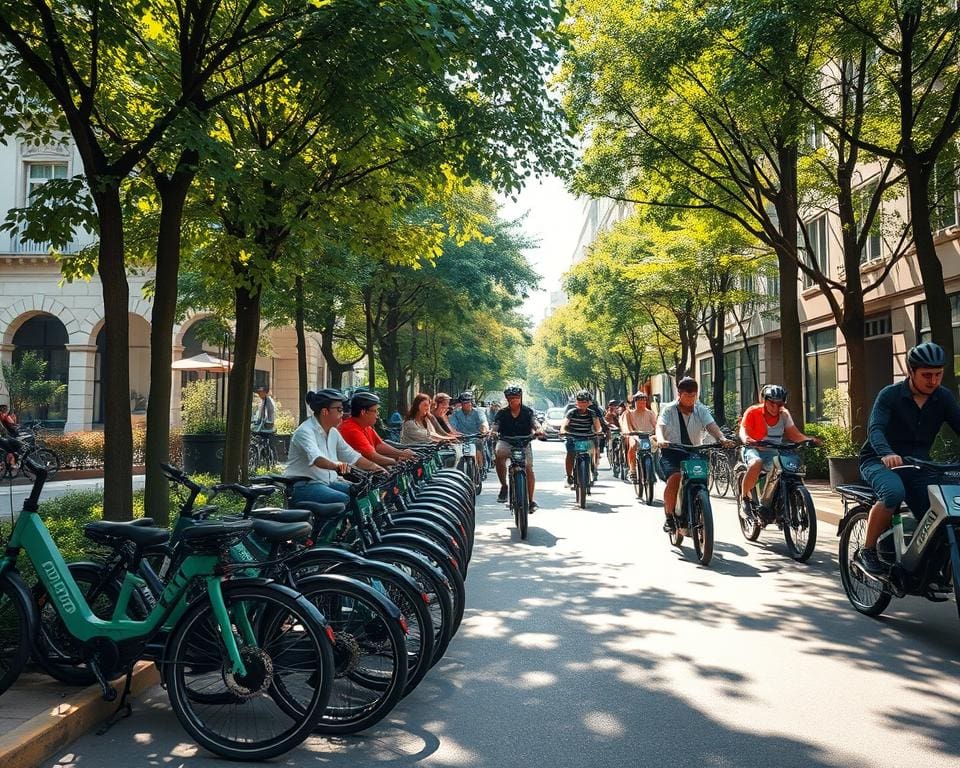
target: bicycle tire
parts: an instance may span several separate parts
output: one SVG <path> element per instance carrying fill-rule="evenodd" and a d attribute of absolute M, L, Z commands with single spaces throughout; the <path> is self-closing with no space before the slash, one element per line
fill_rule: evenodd
<path fill-rule="evenodd" d="M 61 465 L 60 457 L 51 449 L 41 447 L 32 449 L 25 454 L 23 459 L 28 458 L 43 467 L 47 470 L 47 480 L 52 480 L 60 469 Z M 19 466 L 23 466 L 23 460 Z"/>
<path fill-rule="evenodd" d="M 711 453 L 711 458 L 715 457 L 714 484 L 714 489 L 717 495 L 721 497 L 726 497 L 730 489 L 731 481 L 731 469 L 728 458 L 721 451 L 715 451 Z"/>
<path fill-rule="evenodd" d="M 7 690 L 17 679 L 29 660 L 32 649 L 35 645 L 38 625 L 37 611 L 29 590 L 18 573 L 12 570 L 0 576 L 0 694 Z"/>
<path fill-rule="evenodd" d="M 848 600 L 858 612 L 871 617 L 879 616 L 889 605 L 892 595 L 884 590 L 881 582 L 873 579 L 859 578 L 852 573 L 851 564 L 854 556 L 862 545 L 865 536 L 868 513 L 867 509 L 861 509 L 849 517 L 840 537 L 838 556 L 841 582 Z"/>
<path fill-rule="evenodd" d="M 744 506 L 744 502 L 741 494 L 737 492 L 737 510 L 738 520 L 742 534 L 747 541 L 753 542 L 757 540 L 762 529 L 761 522 L 754 516 L 750 516 Z M 734 481 L 737 488 L 742 488 L 745 471 L 737 471 Z"/>
<path fill-rule="evenodd" d="M 317 607 L 334 633 L 334 677 L 330 697 L 321 717 L 314 730 L 324 734 L 352 734 L 367 730 L 389 714 L 403 695 L 407 677 L 406 642 L 398 610 L 394 604 L 371 587 L 346 576 L 323 574 L 300 581 L 297 586 L 302 595 Z"/>
<path fill-rule="evenodd" d="M 590 469 L 586 461 L 578 457 L 577 462 L 575 478 L 576 484 L 576 498 L 578 506 L 582 509 L 586 509 L 587 491 L 589 480 Z"/>
<path fill-rule="evenodd" d="M 653 461 L 651 456 L 645 455 L 643 459 L 645 494 L 646 506 L 652 506 L 655 486 L 655 476 L 653 466 Z"/>
<path fill-rule="evenodd" d="M 210 601 L 198 600 L 174 626 L 164 657 L 160 660 L 172 709 L 189 735 L 208 751 L 234 760 L 264 760 L 286 753 L 309 736 L 321 717 L 331 694 L 334 664 L 332 650 L 324 620 L 314 606 L 290 589 L 276 585 L 224 584 L 223 593 L 228 612 L 242 607 L 256 617 L 257 647 L 243 645 L 240 649 L 249 668 L 247 678 L 237 679 L 225 671 L 229 660 L 219 642 L 211 649 L 210 637 L 220 637 Z M 241 690 L 238 700 L 206 705 L 190 695 L 190 684 L 201 684 L 205 692 L 218 685 L 235 696 Z M 242 722 L 232 728 L 235 735 L 214 732 L 213 724 L 228 721 L 231 707 L 249 723 L 246 728 Z M 275 734 L 267 734 L 266 709 L 275 705 L 281 712 Z"/>
<path fill-rule="evenodd" d="M 802 484 L 796 483 L 783 498 L 784 508 L 783 532 L 788 551 L 791 557 L 799 562 L 806 562 L 813 553 L 816 545 L 817 535 L 817 519 L 813 502 L 808 490 Z"/>
<path fill-rule="evenodd" d="M 528 532 L 529 504 L 528 494 L 525 474 L 517 473 L 514 485 L 514 494 L 513 501 L 516 511 L 516 520 L 521 540 L 526 540 Z"/>
<path fill-rule="evenodd" d="M 700 486 L 694 494 L 692 500 L 692 517 L 693 529 L 689 531 L 694 544 L 695 553 L 701 565 L 705 567 L 709 565 L 712 558 L 714 547 L 714 528 L 712 512 L 708 489 Z"/>

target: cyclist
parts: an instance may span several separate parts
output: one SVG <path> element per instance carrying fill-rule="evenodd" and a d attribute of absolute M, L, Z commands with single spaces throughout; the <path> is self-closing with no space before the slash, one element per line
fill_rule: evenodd
<path fill-rule="evenodd" d="M 810 439 L 798 429 L 785 405 L 788 393 L 782 385 L 769 384 L 763 387 L 760 402 L 747 408 L 741 418 L 739 436 L 744 445 L 743 458 L 748 470 L 743 478 L 741 490 L 741 502 L 749 507 L 752 502 L 751 494 L 762 471 L 770 471 L 777 450 L 768 448 L 760 449 L 754 447 L 754 443 L 765 440 L 776 442 L 788 441 L 799 442 Z M 766 521 L 769 512 L 761 507 L 760 512 Z M 818 445 L 822 442 L 819 438 L 812 438 L 814 443 Z"/>
<path fill-rule="evenodd" d="M 497 435 L 505 437 L 518 437 L 530 435 L 542 435 L 540 425 L 533 410 L 522 403 L 522 389 L 518 386 L 509 386 L 504 391 L 504 396 L 508 404 L 498 410 L 494 419 L 492 432 Z M 498 440 L 495 451 L 496 470 L 501 486 L 497 501 L 501 503 L 506 502 L 508 497 L 507 476 L 507 463 L 511 448 L 510 443 Z M 525 449 L 526 466 L 528 482 L 529 512 L 533 512 L 539 507 L 534 500 L 535 475 L 533 469 L 533 458 L 532 445 L 526 444 Z"/>
<path fill-rule="evenodd" d="M 619 402 L 613 398 L 612 400 L 608 401 L 604 415 L 604 420 L 607 425 L 617 429 L 619 429 L 619 423 L 618 410 Z"/>
<path fill-rule="evenodd" d="M 664 495 L 665 520 L 663 530 L 668 533 L 675 533 L 676 527 L 673 514 L 680 483 L 680 463 L 688 455 L 683 449 L 671 449 L 669 444 L 701 445 L 702 433 L 706 431 L 727 448 L 734 444 L 724 436 L 707 407 L 697 399 L 698 387 L 696 380 L 690 377 L 684 377 L 677 384 L 678 399 L 662 407 L 656 426 L 656 436 L 660 449 L 660 469 L 666 480 Z"/>
<path fill-rule="evenodd" d="M 475 407 L 475 399 L 472 392 L 467 391 L 460 394 L 458 398 L 461 407 L 450 416 L 450 425 L 461 434 L 480 434 L 485 435 L 489 432 L 489 428 L 486 417 L 483 411 Z M 484 465 L 484 458 L 479 439 L 477 443 L 476 460 L 478 469 L 482 469 Z"/>
<path fill-rule="evenodd" d="M 592 437 L 595 443 L 594 447 L 593 468 L 592 472 L 594 481 L 597 481 L 599 462 L 601 453 L 600 446 L 606 442 L 606 438 L 609 432 L 609 427 L 605 419 L 605 414 L 594 401 L 592 393 L 587 390 L 582 390 L 576 395 L 577 400 L 581 395 L 585 395 L 588 399 L 588 410 L 599 420 L 600 428 L 597 432 L 602 432 L 602 437 Z M 577 405 L 576 400 L 567 405 L 564 416 L 564 419 L 577 409 Z"/>
<path fill-rule="evenodd" d="M 904 500 L 918 519 L 925 513 L 929 505 L 927 487 L 922 475 L 916 472 L 893 472 L 894 468 L 902 465 L 904 456 L 927 460 L 934 440 L 944 423 L 960 434 L 960 408 L 954 395 L 941 385 L 946 357 L 943 348 L 931 341 L 912 347 L 907 354 L 908 377 L 902 381 L 886 386 L 877 396 L 868 422 L 867 437 L 860 451 L 861 475 L 877 494 L 878 500 L 870 510 L 864 544 L 855 557 L 864 570 L 874 575 L 881 575 L 888 569 L 878 558 L 875 547 L 878 537 L 889 527 L 894 512 Z"/>
<path fill-rule="evenodd" d="M 311 478 L 294 484 L 291 497 L 293 503 L 304 501 L 324 503 L 349 503 L 348 483 L 337 479 L 337 474 L 344 475 L 352 464 L 367 471 L 385 471 L 382 467 L 368 460 L 346 443 L 336 427 L 341 420 L 346 397 L 337 389 L 324 389 L 316 392 L 310 390 L 306 396 L 306 404 L 313 412 L 313 416 L 304 421 L 294 432 L 291 438 L 287 466 L 284 472 L 285 476 Z"/>
<path fill-rule="evenodd" d="M 428 416 L 432 421 L 439 434 L 458 436 L 459 434 L 456 429 L 451 426 L 449 418 L 451 398 L 449 394 L 441 392 L 435 395 L 432 406 L 431 412 Z"/>
<path fill-rule="evenodd" d="M 365 458 L 383 467 L 395 465 L 398 460 L 413 459 L 417 455 L 410 449 L 399 449 L 383 441 L 374 428 L 379 416 L 381 399 L 375 393 L 367 391 L 356 391 L 350 401 L 350 417 L 343 420 L 337 429 L 348 445 L 358 452 Z"/>
<path fill-rule="evenodd" d="M 257 386 L 255 390 L 260 402 L 251 427 L 251 434 L 260 436 L 266 443 L 268 450 L 272 448 L 273 438 L 275 431 L 275 402 L 271 396 L 269 387 L 265 385 Z"/>
<path fill-rule="evenodd" d="M 657 422 L 656 415 L 648 408 L 648 397 L 645 391 L 639 390 L 632 397 L 632 408 L 625 411 L 620 419 L 621 429 L 625 434 L 630 482 L 635 482 L 637 469 L 636 460 L 637 450 L 639 443 L 637 437 L 626 435 L 629 432 L 645 432 L 654 435 Z"/>
<path fill-rule="evenodd" d="M 593 399 L 587 390 L 582 390 L 576 394 L 575 404 L 569 407 L 565 413 L 560 429 L 561 436 L 566 436 L 566 452 L 565 463 L 567 482 L 570 486 L 574 486 L 573 469 L 575 452 L 575 444 L 578 439 L 589 439 L 595 442 L 595 435 L 601 431 L 601 420 L 594 409 L 589 408 Z M 594 462 L 598 460 L 595 447 Z M 594 476 L 596 472 L 594 464 Z"/>
<path fill-rule="evenodd" d="M 400 441 L 404 444 L 424 444 L 433 442 L 438 443 L 449 442 L 457 439 L 439 431 L 430 413 L 431 399 L 429 395 L 424 393 L 418 393 L 414 398 L 402 427 Z"/>
<path fill-rule="evenodd" d="M 19 433 L 19 426 L 15 415 L 10 410 L 8 404 L 0 404 L 0 436 L 7 436 L 16 437 Z"/>

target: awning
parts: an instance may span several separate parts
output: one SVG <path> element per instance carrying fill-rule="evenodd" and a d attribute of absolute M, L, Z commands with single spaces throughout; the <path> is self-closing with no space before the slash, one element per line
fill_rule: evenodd
<path fill-rule="evenodd" d="M 205 352 L 194 356 L 173 362 L 170 368 L 175 370 L 190 371 L 228 372 L 232 368 L 232 363 L 222 359 L 213 356 Z"/>

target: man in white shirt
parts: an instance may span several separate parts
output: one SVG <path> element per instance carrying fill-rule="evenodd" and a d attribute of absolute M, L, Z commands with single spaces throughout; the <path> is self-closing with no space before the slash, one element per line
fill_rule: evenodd
<path fill-rule="evenodd" d="M 663 530 L 668 533 L 675 533 L 674 507 L 676 503 L 680 481 L 680 462 L 687 458 L 687 452 L 680 449 L 671 449 L 670 444 L 699 446 L 702 442 L 702 435 L 705 430 L 724 445 L 731 445 L 715 422 L 711 413 L 697 398 L 698 384 L 692 377 L 683 377 L 677 385 L 678 399 L 663 407 L 656 424 L 656 436 L 660 449 L 660 467 L 667 479 L 664 494 L 664 509 L 666 517 Z"/>
<path fill-rule="evenodd" d="M 294 484 L 291 497 L 292 504 L 305 501 L 324 503 L 349 503 L 349 484 L 337 479 L 338 475 L 346 474 L 352 464 L 367 471 L 384 471 L 381 467 L 365 458 L 345 442 L 336 427 L 340 423 L 346 397 L 336 389 L 324 389 L 317 392 L 307 392 L 306 402 L 313 412 L 313 416 L 301 424 L 291 436 L 287 467 L 284 472 L 285 476 L 311 478 Z"/>

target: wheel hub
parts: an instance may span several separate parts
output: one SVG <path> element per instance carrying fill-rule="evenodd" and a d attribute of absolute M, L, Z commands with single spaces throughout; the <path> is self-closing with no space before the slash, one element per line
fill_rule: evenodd
<path fill-rule="evenodd" d="M 336 677 L 343 677 L 353 673 L 358 667 L 361 654 L 360 645 L 353 634 L 344 632 L 335 632 L 335 649 Z"/>
<path fill-rule="evenodd" d="M 266 691 L 272 685 L 273 671 L 273 665 L 271 657 L 261 649 L 244 645 L 240 650 L 240 655 L 246 669 L 246 675 L 236 675 L 228 667 L 224 667 L 223 677 L 228 689 L 237 697 L 243 699 L 250 699 Z M 224 664 L 230 663 L 228 658 Z"/>

